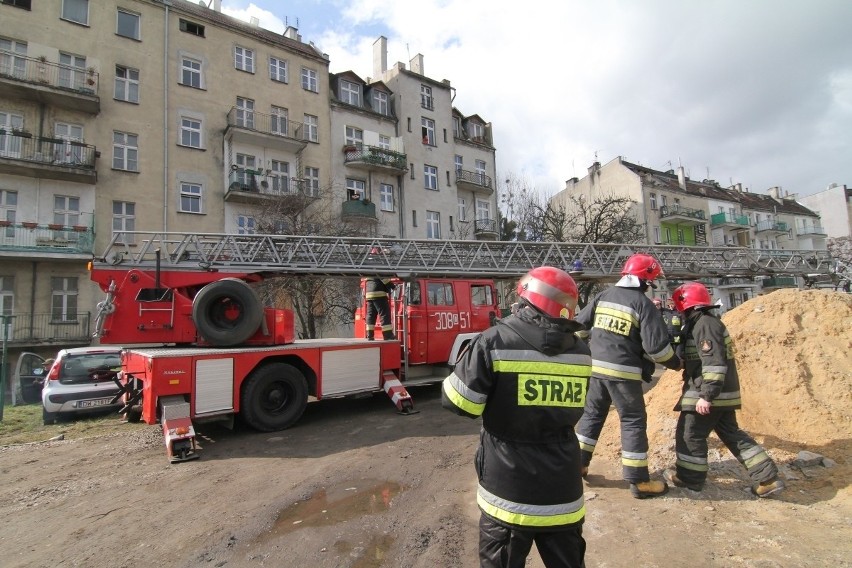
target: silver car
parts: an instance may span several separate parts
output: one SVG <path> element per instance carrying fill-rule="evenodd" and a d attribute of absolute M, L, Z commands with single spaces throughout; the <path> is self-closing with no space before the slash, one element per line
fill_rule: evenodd
<path fill-rule="evenodd" d="M 46 378 L 42 392 L 43 420 L 45 425 L 52 424 L 58 420 L 76 415 L 101 411 L 116 410 L 124 406 L 121 401 L 111 403 L 120 389 L 114 380 L 121 368 L 120 355 L 121 347 L 97 346 L 66 349 L 60 350 Z"/>

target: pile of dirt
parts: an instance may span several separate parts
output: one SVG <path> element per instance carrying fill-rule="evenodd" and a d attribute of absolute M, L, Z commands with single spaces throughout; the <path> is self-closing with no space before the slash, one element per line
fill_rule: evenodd
<path fill-rule="evenodd" d="M 800 449 L 823 451 L 837 459 L 852 446 L 852 295 L 825 290 L 780 290 L 755 298 L 724 314 L 722 318 L 733 340 L 741 385 L 743 409 L 737 413 L 740 426 L 768 448 L 783 449 L 776 454 L 794 455 Z M 663 468 L 674 462 L 674 437 L 678 414 L 673 409 L 681 393 L 681 372 L 666 371 L 646 396 L 651 469 Z M 617 459 L 620 453 L 620 444 L 617 415 L 612 411 L 595 452 Z"/>

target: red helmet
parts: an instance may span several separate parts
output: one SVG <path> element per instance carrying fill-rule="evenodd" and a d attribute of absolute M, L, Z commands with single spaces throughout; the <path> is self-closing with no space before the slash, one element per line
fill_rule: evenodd
<path fill-rule="evenodd" d="M 572 318 L 578 301 L 578 289 L 574 280 L 566 271 L 550 266 L 543 266 L 531 270 L 519 280 L 517 291 L 518 296 L 524 299 L 550 317 Z"/>
<path fill-rule="evenodd" d="M 662 275 L 662 270 L 658 261 L 652 256 L 647 254 L 637 253 L 629 257 L 625 263 L 620 275 L 633 275 L 642 280 L 651 281 Z"/>
<path fill-rule="evenodd" d="M 673 293 L 673 299 L 675 307 L 678 311 L 683 312 L 690 308 L 697 307 L 706 307 L 715 306 L 706 287 L 702 284 L 698 282 L 687 282 L 675 289 Z"/>

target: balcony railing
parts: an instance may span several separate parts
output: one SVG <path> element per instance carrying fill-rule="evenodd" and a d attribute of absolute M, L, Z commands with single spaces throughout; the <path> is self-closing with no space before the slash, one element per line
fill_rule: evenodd
<path fill-rule="evenodd" d="M 407 167 L 407 155 L 405 154 L 374 146 L 359 144 L 350 144 L 343 147 L 344 157 L 344 163 L 362 163 L 368 165 L 373 165 L 401 171 L 405 171 Z"/>
<path fill-rule="evenodd" d="M 711 215 L 711 226 L 728 225 L 734 225 L 745 228 L 749 227 L 749 221 L 747 216 L 743 215 L 737 215 L 722 212 Z"/>
<path fill-rule="evenodd" d="M 755 228 L 756 232 L 772 231 L 781 233 L 785 233 L 788 231 L 788 227 L 787 223 L 783 222 L 771 221 L 766 220 L 756 223 Z"/>
<path fill-rule="evenodd" d="M 492 180 L 489 176 L 483 173 L 470 171 L 461 169 L 456 169 L 456 184 L 468 184 L 491 190 L 493 189 Z"/>
<path fill-rule="evenodd" d="M 474 235 L 487 234 L 497 234 L 497 221 L 493 219 L 476 219 L 474 223 Z"/>
<path fill-rule="evenodd" d="M 370 201 L 359 199 L 351 199 L 343 202 L 341 214 L 343 218 L 351 220 L 366 220 L 373 221 L 377 220 L 376 211 L 376 205 Z"/>
<path fill-rule="evenodd" d="M 5 335 L 6 341 L 14 345 L 28 345 L 51 344 L 64 347 L 73 344 L 87 344 L 91 343 L 90 312 L 78 312 L 68 314 L 30 313 L 8 314 L 15 316 L 8 319 L 8 323 L 5 329 L 0 320 L 0 339 Z"/>
<path fill-rule="evenodd" d="M 0 59 L 0 79 L 10 79 L 23 82 L 44 85 L 49 87 L 87 94 L 94 94 L 98 92 L 99 78 L 99 73 L 94 70 L 49 62 L 40 58 L 35 58 L 12 54 L 7 52 Z"/>
<path fill-rule="evenodd" d="M 232 169 L 228 179 L 228 191 L 236 191 L 245 192 L 268 196 L 295 196 L 300 195 L 310 197 L 318 197 L 318 192 L 314 191 L 305 181 L 278 174 L 266 173 L 266 171 L 240 168 Z"/>
<path fill-rule="evenodd" d="M 699 220 L 705 220 L 705 210 L 684 207 L 678 204 L 673 205 L 664 205 L 659 208 L 659 214 L 661 219 L 676 216 L 687 217 Z"/>
<path fill-rule="evenodd" d="M 94 169 L 96 153 L 96 147 L 82 142 L 57 138 L 38 137 L 19 130 L 7 130 L 0 127 L 0 159 L 18 160 L 54 166 L 81 169 Z"/>
<path fill-rule="evenodd" d="M 11 223 L 4 221 L 0 221 L 0 253 L 15 251 L 43 252 L 73 254 L 93 254 L 93 231 L 87 226 L 80 225 L 72 226 L 67 226 L 55 224 L 45 225 L 33 222 Z"/>
<path fill-rule="evenodd" d="M 808 235 L 823 236 L 827 234 L 822 226 L 815 225 L 809 225 L 811 226 L 797 227 L 796 231 L 797 235 L 803 236 Z"/>
<path fill-rule="evenodd" d="M 269 135 L 303 141 L 302 135 L 303 123 L 288 120 L 280 115 L 266 114 L 236 107 L 232 107 L 227 116 L 228 126 L 249 130 Z"/>

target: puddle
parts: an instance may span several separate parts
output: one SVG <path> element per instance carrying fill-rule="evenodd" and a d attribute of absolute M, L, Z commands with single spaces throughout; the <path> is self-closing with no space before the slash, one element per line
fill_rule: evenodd
<path fill-rule="evenodd" d="M 393 500 L 403 489 L 399 483 L 388 481 L 381 482 L 371 481 L 362 481 L 357 483 L 350 482 L 321 489 L 317 491 L 304 501 L 297 502 L 281 510 L 272 528 L 260 538 L 265 541 L 288 534 L 301 528 L 328 526 L 353 519 L 361 516 L 382 513 L 390 508 Z M 374 546 L 376 538 L 370 544 L 376 554 L 381 554 L 383 547 L 379 545 Z M 374 564 L 364 564 L 365 568 Z"/>
<path fill-rule="evenodd" d="M 335 549 L 338 553 L 347 554 L 351 556 L 357 557 L 357 561 L 352 566 L 352 568 L 378 568 L 382 567 L 388 551 L 396 539 L 392 536 L 385 534 L 373 536 L 371 540 L 367 543 L 366 547 L 355 547 L 350 543 L 346 541 L 338 541 L 335 545 Z"/>

